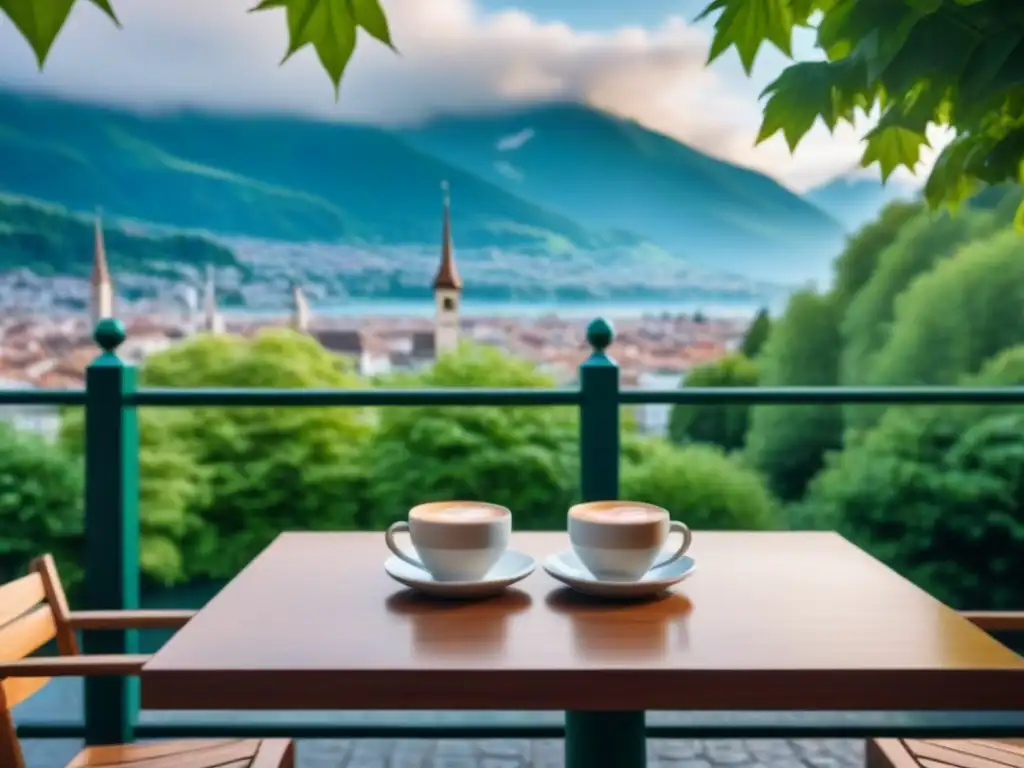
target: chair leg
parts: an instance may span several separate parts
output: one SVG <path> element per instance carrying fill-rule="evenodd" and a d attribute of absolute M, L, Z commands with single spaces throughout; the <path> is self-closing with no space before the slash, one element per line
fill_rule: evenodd
<path fill-rule="evenodd" d="M 281 768 L 295 768 L 295 753 L 296 747 L 294 741 L 289 741 L 281 762 Z"/>
<path fill-rule="evenodd" d="M 865 759 L 866 768 L 919 768 L 918 763 L 906 748 L 900 739 L 892 738 L 881 738 L 866 740 Z"/>
<path fill-rule="evenodd" d="M 269 739 L 262 742 L 259 747 L 250 768 L 295 768 L 295 745 L 293 741 L 285 739 Z"/>

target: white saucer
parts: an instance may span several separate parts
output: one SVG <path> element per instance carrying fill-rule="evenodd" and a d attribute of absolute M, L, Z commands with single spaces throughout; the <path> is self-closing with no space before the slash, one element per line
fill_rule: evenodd
<path fill-rule="evenodd" d="M 386 571 L 393 579 L 406 586 L 426 594 L 443 597 L 464 598 L 477 598 L 497 594 L 509 586 L 527 577 L 534 571 L 536 563 L 532 556 L 509 549 L 482 579 L 475 581 L 437 581 L 426 571 L 416 567 L 394 556 L 390 557 L 384 565 Z"/>
<path fill-rule="evenodd" d="M 585 568 L 571 549 L 548 557 L 543 564 L 544 570 L 555 579 L 580 592 L 595 596 L 610 598 L 639 598 L 657 595 L 694 573 L 696 566 L 694 559 L 686 556 L 664 566 L 651 570 L 638 581 L 632 582 L 603 581 L 596 578 Z"/>

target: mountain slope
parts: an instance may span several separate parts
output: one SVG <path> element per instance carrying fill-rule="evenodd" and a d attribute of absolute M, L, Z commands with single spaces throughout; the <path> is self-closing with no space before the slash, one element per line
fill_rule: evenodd
<path fill-rule="evenodd" d="M 566 215 L 589 227 L 610 227 L 635 232 L 701 266 L 723 268 L 755 278 L 801 280 L 827 273 L 828 263 L 842 239 L 841 226 L 828 215 L 764 175 L 713 158 L 633 122 L 577 105 L 554 105 L 481 116 L 443 117 L 401 134 L 409 143 L 506 189 Z"/>
<path fill-rule="evenodd" d="M 115 215 L 179 227 L 287 241 L 363 241 L 371 243 L 435 243 L 439 235 L 440 182 L 446 178 L 453 186 L 460 245 L 546 249 L 552 242 L 587 248 L 639 241 L 626 235 L 608 238 L 412 148 L 384 130 L 294 118 L 215 115 L 195 112 L 142 115 L 84 104 L 0 93 L 0 190 L 58 203 L 73 209 L 89 210 L 99 204 Z"/>
<path fill-rule="evenodd" d="M 846 231 L 853 232 L 874 219 L 887 204 L 899 200 L 913 200 L 919 195 L 914 189 L 893 181 L 883 185 L 879 180 L 843 176 L 804 193 L 804 198 L 828 213 L 841 223 Z"/>

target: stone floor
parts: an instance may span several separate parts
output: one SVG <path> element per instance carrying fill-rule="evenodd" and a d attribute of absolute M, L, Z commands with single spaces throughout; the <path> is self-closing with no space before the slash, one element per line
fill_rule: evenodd
<path fill-rule="evenodd" d="M 562 764 L 562 742 L 558 740 L 499 740 L 477 741 L 449 740 L 305 740 L 298 742 L 298 768 L 559 768 Z M 676 740 L 652 739 L 649 744 L 649 767 L 658 768 L 859 768 L 863 765 L 863 740 Z M 38 741 L 25 741 L 28 768 L 63 768 L 81 745 L 69 740 Z"/>

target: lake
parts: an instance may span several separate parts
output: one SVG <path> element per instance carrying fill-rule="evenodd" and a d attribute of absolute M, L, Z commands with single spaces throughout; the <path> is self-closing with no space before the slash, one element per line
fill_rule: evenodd
<path fill-rule="evenodd" d="M 527 318 L 553 314 L 562 318 L 587 320 L 599 317 L 626 319 L 667 312 L 671 314 L 692 314 L 698 311 L 709 317 L 732 318 L 751 318 L 762 305 L 754 303 L 737 301 L 685 302 L 627 302 L 619 301 L 539 302 L 503 302 L 466 300 L 462 306 L 462 316 L 517 317 Z M 432 300 L 390 300 L 354 299 L 342 304 L 311 306 L 314 316 L 329 317 L 432 317 L 435 310 Z M 280 314 L 280 310 L 230 312 L 236 316 L 260 317 Z M 769 306 L 774 315 L 782 307 Z"/>

